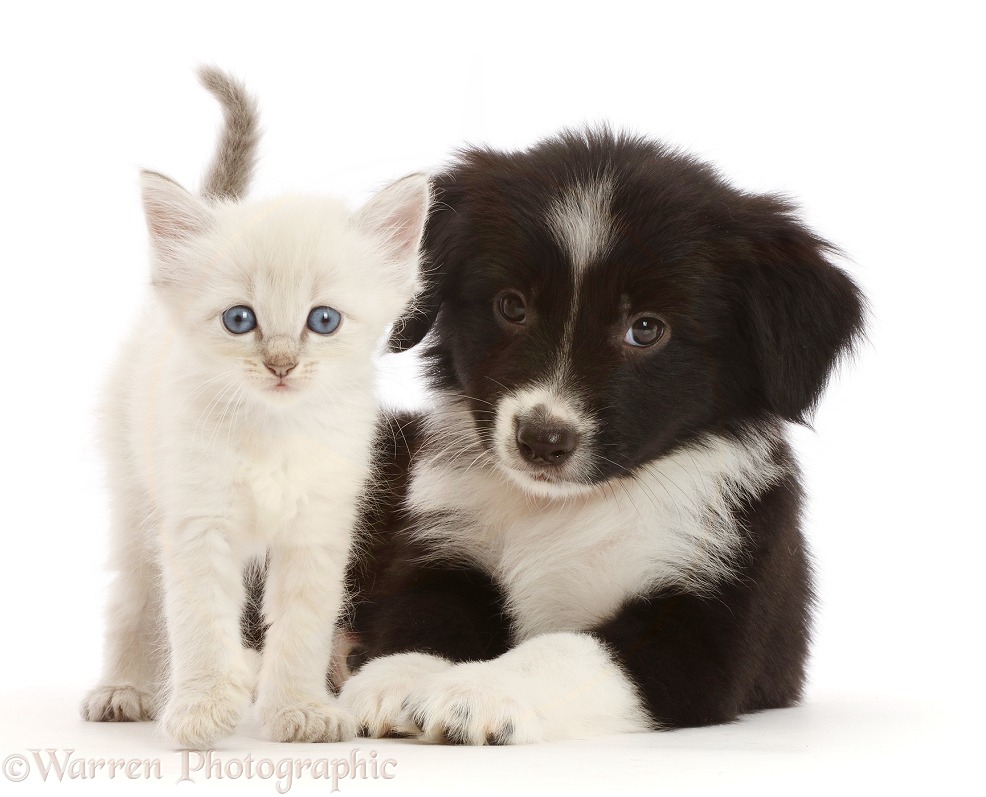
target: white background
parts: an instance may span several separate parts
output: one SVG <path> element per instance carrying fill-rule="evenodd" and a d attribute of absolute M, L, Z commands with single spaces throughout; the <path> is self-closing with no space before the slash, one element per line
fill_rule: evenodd
<path fill-rule="evenodd" d="M 783 191 L 798 197 L 808 223 L 850 254 L 847 266 L 871 299 L 869 338 L 858 359 L 833 380 L 811 430 L 795 433 L 812 499 L 805 524 L 817 561 L 820 597 L 811 679 L 804 707 L 762 714 L 722 728 L 510 749 L 430 748 L 402 741 L 358 745 L 398 760 L 395 781 L 345 782 L 343 792 L 393 794 L 451 791 L 608 793 L 645 783 L 650 791 L 826 792 L 881 785 L 899 791 L 963 780 L 973 771 L 982 700 L 979 641 L 984 524 L 977 505 L 983 491 L 981 304 L 983 300 L 983 30 L 966 3 L 734 3 L 470 4 L 192 3 L 170 0 L 156 4 L 58 3 L 6 6 L 0 34 L 0 218 L 0 299 L 2 490 L 0 758 L 36 747 L 73 748 L 86 757 L 150 756 L 164 759 L 167 777 L 133 788 L 171 788 L 178 759 L 152 726 L 86 725 L 77 719 L 76 702 L 99 675 L 105 587 L 106 500 L 92 431 L 94 409 L 108 364 L 132 322 L 154 336 L 156 319 L 138 315 L 147 282 L 146 240 L 136 187 L 138 167 L 153 167 L 194 188 L 214 145 L 219 110 L 193 78 L 194 65 L 208 61 L 238 73 L 261 100 L 265 137 L 255 196 L 298 190 L 341 195 L 355 205 L 395 176 L 440 164 L 463 142 L 521 148 L 566 125 L 603 121 L 666 140 L 712 161 L 745 189 Z M 263 744 L 250 724 L 223 746 L 229 756 L 337 757 L 353 748 Z M 36 771 L 22 784 L 0 783 L 4 795 L 40 787 Z M 275 795 L 273 782 L 238 780 L 239 787 Z M 105 781 L 62 783 L 61 789 L 107 788 Z M 291 790 L 329 792 L 326 784 L 307 781 Z M 200 779 L 190 792 L 234 784 Z"/>

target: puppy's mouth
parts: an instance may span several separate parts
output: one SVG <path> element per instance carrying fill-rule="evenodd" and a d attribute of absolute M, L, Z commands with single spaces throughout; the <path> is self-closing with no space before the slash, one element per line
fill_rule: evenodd
<path fill-rule="evenodd" d="M 528 493 L 541 498 L 564 498 L 587 493 L 593 489 L 593 485 L 546 467 L 537 467 L 516 461 L 505 461 L 498 455 L 496 463 L 498 469 L 514 484 Z"/>
<path fill-rule="evenodd" d="M 511 463 L 506 463 L 506 467 L 520 478 L 533 481 L 539 484 L 555 485 L 568 483 L 568 480 L 551 470 L 522 465 L 513 462 Z"/>

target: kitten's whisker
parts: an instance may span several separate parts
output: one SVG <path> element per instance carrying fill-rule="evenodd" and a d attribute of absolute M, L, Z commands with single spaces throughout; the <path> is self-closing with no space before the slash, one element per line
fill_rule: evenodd
<path fill-rule="evenodd" d="M 206 421 L 214 408 L 218 406 L 224 394 L 233 386 L 234 382 L 227 382 L 219 387 L 218 391 L 214 394 L 201 412 L 193 428 L 193 432 L 197 437 L 200 432 L 200 428 L 204 427 Z"/>
<path fill-rule="evenodd" d="M 226 417 L 232 406 L 233 397 L 239 392 L 239 388 L 231 384 L 223 391 L 223 395 L 230 394 L 231 396 L 230 400 L 225 402 L 223 406 L 222 411 L 218 420 L 215 424 L 212 434 L 207 445 L 211 448 L 217 440 L 219 430 L 223 427 Z M 236 387 L 235 391 L 232 389 Z"/>
<path fill-rule="evenodd" d="M 210 384 L 229 375 L 236 373 L 240 369 L 231 369 L 213 376 L 203 382 L 199 383 L 194 387 L 183 397 L 182 401 L 175 414 L 181 415 L 183 409 L 195 398 L 207 389 Z"/>

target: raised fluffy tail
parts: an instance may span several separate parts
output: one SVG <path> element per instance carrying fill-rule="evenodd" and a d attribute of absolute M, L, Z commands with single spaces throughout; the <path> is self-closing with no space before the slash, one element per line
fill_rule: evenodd
<path fill-rule="evenodd" d="M 203 66 L 198 72 L 201 83 L 222 105 L 224 117 L 224 125 L 217 150 L 204 180 L 202 194 L 208 199 L 241 199 L 249 188 L 257 158 L 257 147 L 260 136 L 258 121 L 259 115 L 256 101 L 246 90 L 242 83 L 215 67 Z"/>

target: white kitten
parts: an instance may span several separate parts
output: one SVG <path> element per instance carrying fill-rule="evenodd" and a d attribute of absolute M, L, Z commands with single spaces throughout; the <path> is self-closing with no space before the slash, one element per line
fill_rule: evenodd
<path fill-rule="evenodd" d="M 200 199 L 159 173 L 142 173 L 143 202 L 152 246 L 152 299 L 112 376 L 106 405 L 105 438 L 113 503 L 113 553 L 118 575 L 111 600 L 104 683 L 83 701 L 82 716 L 92 720 L 149 720 L 161 713 L 166 732 L 181 745 L 204 746 L 235 729 L 254 692 L 265 734 L 278 741 L 334 741 L 354 736 L 354 722 L 326 690 L 332 629 L 343 602 L 343 578 L 360 491 L 371 469 L 370 452 L 376 410 L 373 361 L 381 338 L 417 289 L 419 244 L 430 198 L 427 178 L 414 174 L 384 189 L 354 216 L 334 200 L 291 196 L 261 202 L 237 203 L 249 180 L 256 138 L 255 107 L 239 85 L 208 69 L 201 78 L 226 107 L 226 132 Z M 259 676 L 253 673 L 240 631 L 245 565 L 265 556 L 270 557 L 263 611 L 269 626 Z"/>

